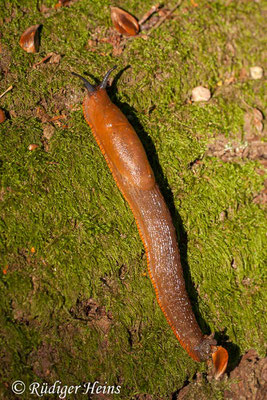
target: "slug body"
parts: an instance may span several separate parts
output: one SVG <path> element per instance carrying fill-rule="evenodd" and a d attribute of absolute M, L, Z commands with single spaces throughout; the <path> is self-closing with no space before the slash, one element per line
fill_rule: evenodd
<path fill-rule="evenodd" d="M 103 84 L 96 88 L 89 87 L 83 103 L 84 116 L 91 129 L 118 187 L 132 210 L 146 253 L 149 274 L 154 287 L 159 305 L 178 340 L 192 358 L 197 361 L 203 361 L 210 357 L 212 352 L 211 346 L 215 344 L 214 340 L 204 337 L 197 323 L 186 291 L 177 243 L 176 235 L 170 213 L 160 192 L 144 149 L 135 131 L 121 111 L 110 100 Z M 103 83 L 110 73 L 111 69 L 105 77 Z"/>

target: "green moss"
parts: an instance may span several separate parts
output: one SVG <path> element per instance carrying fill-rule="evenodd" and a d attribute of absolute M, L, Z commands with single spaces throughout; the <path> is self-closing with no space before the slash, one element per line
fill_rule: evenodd
<path fill-rule="evenodd" d="M 136 395 L 149 394 L 155 399 L 168 398 L 198 371 L 205 371 L 205 366 L 192 361 L 178 343 L 157 304 L 152 285 L 146 273 L 145 253 L 130 210 L 115 185 L 104 160 L 83 117 L 81 108 L 82 90 L 79 82 L 69 74 L 75 71 L 100 79 L 108 68 L 117 63 L 119 70 L 131 65 L 120 77 L 111 95 L 134 125 L 144 144 L 157 179 L 172 211 L 180 243 L 187 284 L 200 325 L 205 332 L 214 331 L 221 337 L 229 337 L 230 358 L 233 366 L 238 354 L 230 349 L 237 345 L 241 354 L 252 347 L 263 355 L 264 339 L 263 303 L 265 227 L 263 206 L 253 203 L 253 198 L 263 188 L 263 176 L 256 173 L 260 166 L 257 161 L 237 160 L 227 163 L 206 155 L 207 144 L 218 135 L 243 139 L 243 116 L 249 107 L 263 108 L 265 102 L 263 81 L 239 80 L 240 69 L 256 65 L 264 66 L 264 20 L 259 3 L 251 2 L 198 1 L 199 7 L 193 8 L 188 0 L 174 13 L 174 18 L 165 22 L 145 40 L 140 37 L 126 41 L 126 48 L 120 56 L 112 56 L 112 45 L 100 41 L 94 52 L 87 45 L 88 39 L 105 37 L 111 25 L 109 14 L 110 1 L 76 1 L 71 6 L 50 10 L 48 14 L 41 13 L 33 0 L 21 1 L 9 0 L 1 9 L 0 22 L 4 28 L 1 39 L 2 44 L 0 94 L 12 83 L 13 89 L 1 99 L 1 105 L 12 117 L 0 126 L 1 192 L 0 246 L 1 270 L 7 270 L 1 277 L 1 378 L 3 398 L 12 398 L 10 386 L 18 378 L 28 384 L 34 381 L 54 383 L 58 378 L 64 385 L 96 380 L 122 386 L 121 394 L 115 398 L 131 399 Z M 43 24 L 40 53 L 27 55 L 19 46 L 20 35 L 29 25 Z M 54 124 L 54 133 L 46 153 L 43 144 L 43 125 L 38 115 L 38 106 L 51 118 L 63 112 L 67 117 L 61 126 Z M 192 88 L 199 85 L 208 86 L 214 96 L 207 104 L 193 104 L 189 103 Z M 133 0 L 116 3 L 140 18 L 155 3 Z M 52 50 L 62 56 L 59 64 L 42 64 L 34 70 L 32 66 Z M 209 398 L 220 399 L 225 385 L 203 384 Z M 87 304 L 88 299 L 94 299 L 100 311 L 93 312 Z M 236 80 L 230 85 L 217 86 L 233 75 Z M 32 142 L 41 146 L 32 153 L 27 149 Z M 52 8 L 57 1 L 46 0 L 43 4 Z M 82 317 L 76 310 L 82 304 Z M 202 161 L 191 167 L 196 159 Z"/>

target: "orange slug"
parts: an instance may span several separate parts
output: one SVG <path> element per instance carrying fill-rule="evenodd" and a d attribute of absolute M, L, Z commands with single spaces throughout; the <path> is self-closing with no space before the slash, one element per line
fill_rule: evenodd
<path fill-rule="evenodd" d="M 112 103 L 106 91 L 107 82 L 110 74 L 116 67 L 108 71 L 100 85 L 96 87 L 92 86 L 86 79 L 76 73 L 72 73 L 82 79 L 87 89 L 83 104 L 84 117 L 88 123 L 118 187 L 133 212 L 139 233 L 145 248 L 149 274 L 156 293 L 158 303 L 175 335 L 183 347 L 192 358 L 197 361 L 204 361 L 212 357 L 215 369 L 215 377 L 217 378 L 224 372 L 227 365 L 228 357 L 227 351 L 222 346 L 215 346 L 216 341 L 210 337 L 204 337 L 198 325 L 189 300 L 186 290 L 177 242 L 175 229 L 172 222 L 171 216 L 156 181 L 142 144 L 134 129 L 117 106 Z"/>

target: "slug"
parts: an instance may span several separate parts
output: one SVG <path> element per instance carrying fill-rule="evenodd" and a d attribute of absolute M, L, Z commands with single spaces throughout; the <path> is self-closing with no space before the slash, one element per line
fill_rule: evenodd
<path fill-rule="evenodd" d="M 215 370 L 215 377 L 222 375 L 226 368 L 228 360 L 228 353 L 222 346 L 216 346 L 216 341 L 211 337 L 205 337 L 202 333 L 194 315 L 186 290 L 177 242 L 175 229 L 172 222 L 171 216 L 156 181 L 142 144 L 134 129 L 120 110 L 110 99 L 106 91 L 109 75 L 117 67 L 114 67 L 108 71 L 100 85 L 96 87 L 92 86 L 86 79 L 75 73 L 71 73 L 82 79 L 87 89 L 83 104 L 83 110 L 85 119 L 89 125 L 117 185 L 123 196 L 129 205 L 134 216 L 138 230 L 146 252 L 149 275 L 155 290 L 158 303 L 166 318 L 168 323 L 182 346 L 195 361 L 204 361 L 212 357 Z"/>

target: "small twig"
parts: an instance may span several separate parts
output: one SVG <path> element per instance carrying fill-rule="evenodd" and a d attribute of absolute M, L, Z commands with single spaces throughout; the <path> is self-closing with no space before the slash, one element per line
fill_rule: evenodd
<path fill-rule="evenodd" d="M 61 119 L 65 119 L 66 117 L 67 116 L 63 114 L 61 115 L 55 116 L 51 118 L 48 122 L 50 122 L 57 121 Z"/>
<path fill-rule="evenodd" d="M 38 65 L 39 65 L 43 63 L 49 59 L 50 58 L 51 58 L 54 53 L 52 52 L 49 53 L 42 59 L 38 62 L 33 65 L 34 70 Z"/>
<path fill-rule="evenodd" d="M 146 13 L 145 13 L 143 17 L 138 21 L 139 25 L 141 25 L 155 12 L 157 12 L 160 7 L 160 3 L 156 3 L 158 4 L 152 6 L 150 10 Z"/>
<path fill-rule="evenodd" d="M 9 86 L 0 96 L 1 99 L 5 94 L 11 90 L 12 90 L 13 86 L 14 85 Z"/>
<path fill-rule="evenodd" d="M 183 0 L 180 0 L 174 7 L 153 26 L 148 34 L 151 34 L 151 32 L 158 28 L 176 9 L 180 6 Z"/>

